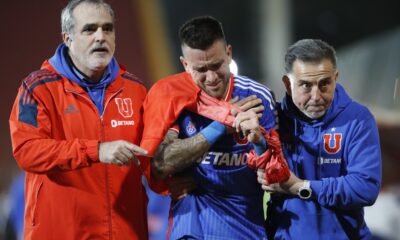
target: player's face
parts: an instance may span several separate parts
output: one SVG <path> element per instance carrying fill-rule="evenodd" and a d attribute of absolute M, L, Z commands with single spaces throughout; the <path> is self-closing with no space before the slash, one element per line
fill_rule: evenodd
<path fill-rule="evenodd" d="M 115 35 L 113 18 L 103 6 L 85 3 L 82 3 L 75 8 L 73 12 L 74 22 L 75 23 L 72 37 L 65 33 L 64 34 L 64 41 L 68 47 L 71 58 L 76 67 L 85 74 L 90 77 L 95 74 L 103 71 L 112 59 L 115 49 Z"/>
<path fill-rule="evenodd" d="M 225 97 L 226 92 L 229 81 L 231 75 L 229 67 L 231 60 L 232 49 L 230 45 L 226 46 L 223 40 L 217 40 L 208 49 L 204 50 L 190 48 L 189 46 L 184 45 L 182 48 L 183 55 L 180 59 L 186 71 L 190 74 L 197 85 L 209 95 L 216 98 L 221 98 Z"/>
<path fill-rule="evenodd" d="M 310 63 L 297 60 L 293 63 L 292 73 L 282 77 L 288 93 L 292 98 L 295 105 L 303 114 L 312 119 L 317 119 L 323 116 L 328 109 L 333 99 L 338 75 L 338 71 L 334 67 L 331 61 L 327 59 L 325 59 L 318 63 Z"/>

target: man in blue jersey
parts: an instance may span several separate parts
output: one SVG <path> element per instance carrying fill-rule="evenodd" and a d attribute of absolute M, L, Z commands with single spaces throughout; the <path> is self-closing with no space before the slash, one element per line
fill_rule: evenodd
<path fill-rule="evenodd" d="M 181 42 L 182 52 L 180 59 L 186 72 L 177 75 L 188 74 L 201 90 L 214 98 L 227 101 L 246 98 L 254 95 L 261 100 L 264 107 L 260 118 L 257 114 L 257 107 L 238 113 L 233 123 L 234 129 L 195 113 L 184 110 L 175 123 L 175 127 L 169 130 L 164 141 L 159 145 L 152 162 L 153 173 L 157 176 L 163 178 L 167 176 L 189 176 L 193 178 L 197 185 L 196 189 L 172 204 L 172 223 L 169 239 L 266 239 L 262 204 L 263 192 L 257 180 L 257 172 L 247 167 L 247 155 L 252 148 L 260 155 L 266 149 L 265 138 L 261 135 L 260 126 L 271 130 L 275 125 L 275 105 L 272 93 L 268 88 L 244 76 L 235 76 L 230 73 L 229 66 L 232 56 L 232 47 L 226 43 L 221 23 L 211 17 L 206 16 L 191 19 L 180 28 L 179 34 Z"/>
<path fill-rule="evenodd" d="M 363 207 L 372 205 L 378 196 L 381 180 L 381 157 L 378 130 L 374 118 L 367 108 L 351 100 L 341 85 L 337 83 L 338 75 L 335 51 L 330 45 L 320 40 L 306 39 L 297 42 L 288 49 L 285 58 L 285 74 L 282 79 L 288 93 L 278 106 L 279 130 L 284 155 L 292 172 L 288 181 L 280 184 L 266 184 L 263 170 L 258 170 L 259 180 L 265 190 L 272 193 L 268 206 L 267 229 L 271 239 L 370 239 L 371 234 L 364 220 Z"/>

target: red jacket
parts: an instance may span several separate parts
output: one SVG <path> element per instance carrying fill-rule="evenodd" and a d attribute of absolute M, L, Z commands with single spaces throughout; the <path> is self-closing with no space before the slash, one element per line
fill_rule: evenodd
<path fill-rule="evenodd" d="M 25 239 L 148 239 L 146 211 L 147 207 L 147 197 L 141 181 L 142 170 L 135 166 L 118 166 L 100 163 L 98 157 L 98 146 L 100 142 L 123 139 L 136 144 L 140 143 L 143 126 L 142 117 L 142 103 L 146 95 L 146 89 L 136 77 L 121 69 L 116 80 L 111 83 L 106 89 L 104 115 L 100 116 L 96 107 L 86 92 L 77 84 L 59 75 L 46 60 L 40 70 L 33 73 L 24 80 L 16 98 L 10 118 L 10 124 L 13 152 L 18 164 L 27 172 L 25 194 L 26 203 L 25 216 Z M 149 166 L 147 160 L 143 160 L 142 166 Z M 146 168 L 147 175 L 150 169 Z"/>

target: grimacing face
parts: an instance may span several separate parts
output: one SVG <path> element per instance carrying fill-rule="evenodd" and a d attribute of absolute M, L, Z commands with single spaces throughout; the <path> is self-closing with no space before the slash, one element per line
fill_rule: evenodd
<path fill-rule="evenodd" d="M 311 119 L 317 119 L 323 116 L 329 108 L 332 102 L 334 95 L 338 73 L 329 59 L 324 59 L 318 63 L 306 62 L 296 60 L 293 64 L 292 72 L 282 78 L 286 88 L 287 92 L 292 98 L 295 105 L 304 115 Z"/>
<path fill-rule="evenodd" d="M 229 65 L 231 61 L 232 49 L 230 45 L 226 46 L 223 40 L 216 40 L 207 50 L 193 49 L 186 45 L 182 47 L 183 56 L 179 57 L 185 69 L 192 77 L 196 84 L 209 95 L 216 98 L 224 98 L 227 91 L 229 80 L 231 75 Z"/>
<path fill-rule="evenodd" d="M 113 18 L 112 17 L 103 6 L 86 3 L 81 3 L 73 11 L 73 15 L 75 22 L 72 36 L 68 35 L 68 33 L 63 33 L 64 42 L 69 47 L 69 53 L 74 64 L 80 71 L 89 77 L 97 78 L 101 78 L 104 70 L 111 60 L 115 51 L 115 35 Z"/>

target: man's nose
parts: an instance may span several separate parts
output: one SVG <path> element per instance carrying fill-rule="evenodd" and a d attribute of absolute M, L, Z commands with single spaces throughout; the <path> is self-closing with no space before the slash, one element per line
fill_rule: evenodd
<path fill-rule="evenodd" d="M 217 73 L 214 71 L 208 70 L 206 74 L 206 79 L 208 82 L 212 82 L 216 81 L 216 80 L 218 77 Z"/>
<path fill-rule="evenodd" d="M 100 27 L 96 30 L 95 35 L 95 40 L 101 42 L 103 42 L 105 39 L 105 35 L 103 29 Z"/>
<path fill-rule="evenodd" d="M 318 101 L 321 97 L 321 92 L 318 87 L 313 87 L 311 93 L 311 97 L 314 101 Z"/>

